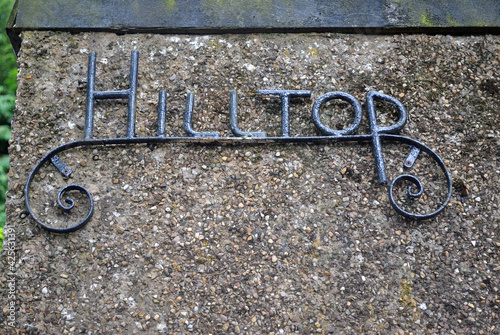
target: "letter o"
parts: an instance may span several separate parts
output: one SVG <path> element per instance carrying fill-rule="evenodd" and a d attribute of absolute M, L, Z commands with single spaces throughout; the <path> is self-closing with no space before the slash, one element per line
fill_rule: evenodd
<path fill-rule="evenodd" d="M 314 123 L 316 127 L 323 135 L 332 136 L 340 136 L 352 134 L 354 132 L 358 129 L 361 123 L 362 117 L 362 109 L 361 105 L 358 100 L 351 95 L 344 92 L 335 91 L 327 93 L 320 97 L 314 102 L 312 110 L 312 118 Z M 335 99 L 339 99 L 348 102 L 354 109 L 355 114 L 353 122 L 349 128 L 341 130 L 334 130 L 328 127 L 320 121 L 320 110 L 322 105 L 329 101 Z"/>

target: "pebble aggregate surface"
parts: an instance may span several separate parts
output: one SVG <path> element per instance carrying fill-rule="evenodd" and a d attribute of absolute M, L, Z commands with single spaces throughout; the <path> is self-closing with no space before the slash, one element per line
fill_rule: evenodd
<path fill-rule="evenodd" d="M 0 327 L 2 334 L 496 334 L 500 333 L 500 172 L 500 40 L 498 36 L 292 34 L 198 35 L 118 35 L 107 33 L 61 33 L 24 31 L 19 60 L 19 85 L 10 148 L 9 190 L 7 197 L 7 225 L 15 234 L 15 327 L 9 326 L 9 266 L 5 246 L 0 259 Z M 88 54 L 97 51 L 96 90 L 127 89 L 132 49 L 140 51 L 137 102 L 136 136 L 155 136 L 159 90 L 167 90 L 167 136 L 185 136 L 182 124 L 187 92 L 195 92 L 193 128 L 198 131 L 215 131 L 229 137 L 229 91 L 237 89 L 240 130 L 267 132 L 268 136 L 280 136 L 280 104 L 277 98 L 258 96 L 258 89 L 284 89 L 311 90 L 312 98 L 293 100 L 290 110 L 291 136 L 319 136 L 310 117 L 313 100 L 330 91 L 344 91 L 356 97 L 364 107 L 364 119 L 357 134 L 368 134 L 365 95 L 374 90 L 396 97 L 408 110 L 409 120 L 401 134 L 422 142 L 440 155 L 452 177 L 453 191 L 449 206 L 436 218 L 418 223 L 397 215 L 388 202 L 388 185 L 379 185 L 370 143 L 294 144 L 181 144 L 137 145 L 75 149 L 59 154 L 74 174 L 66 181 L 53 166 L 43 166 L 32 187 L 32 205 L 42 220 L 70 221 L 86 206 L 83 199 L 74 214 L 62 214 L 54 205 L 59 189 L 72 182 L 84 186 L 93 194 L 96 209 L 87 227 L 68 235 L 47 234 L 27 215 L 23 189 L 29 172 L 46 152 L 62 144 L 83 138 Z M 114 100 L 96 102 L 94 138 L 124 137 L 126 130 L 126 103 Z M 348 127 L 352 112 L 342 103 L 330 103 L 322 109 L 322 121 L 334 130 Z M 409 147 L 388 143 L 383 146 L 389 180 L 401 174 Z M 440 201 L 430 193 L 443 185 L 424 162 L 413 168 L 432 184 L 419 202 L 424 210 Z M 395 123 L 392 108 L 380 105 L 379 123 L 389 125 Z"/>

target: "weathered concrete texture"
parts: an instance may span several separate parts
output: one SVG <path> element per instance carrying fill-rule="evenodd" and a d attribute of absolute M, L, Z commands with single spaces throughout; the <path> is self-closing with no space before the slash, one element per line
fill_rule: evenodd
<path fill-rule="evenodd" d="M 209 333 L 274 334 L 286 333 L 485 334 L 498 332 L 500 300 L 500 267 L 499 90 L 500 38 L 491 36 L 469 37 L 411 35 L 385 36 L 351 36 L 335 34 L 187 36 L 84 34 L 29 32 L 23 34 L 17 103 L 11 143 L 11 168 L 7 206 L 8 228 L 15 229 L 16 328 L 8 327 L 8 259 L 4 251 L 0 264 L 1 333 L 64 334 Z M 66 152 L 60 156 L 75 172 L 66 182 L 51 165 L 44 168 L 33 187 L 33 207 L 45 219 L 62 216 L 53 204 L 58 190 L 68 183 L 80 183 L 93 193 L 96 203 L 95 216 L 84 230 L 64 236 L 45 233 L 26 214 L 22 190 L 31 167 L 50 149 L 83 136 L 88 52 L 98 51 L 97 89 L 122 89 L 127 86 L 130 51 L 140 50 L 137 135 L 154 136 L 158 90 L 168 90 L 168 135 L 183 135 L 182 118 L 187 91 L 197 92 L 193 128 L 229 134 L 228 91 L 239 90 L 240 128 L 278 135 L 280 106 L 276 100 L 255 96 L 258 89 L 311 89 L 313 99 L 296 101 L 291 108 L 291 136 L 317 134 L 310 119 L 312 100 L 333 90 L 346 91 L 362 101 L 370 89 L 397 97 L 408 108 L 409 120 L 403 134 L 426 143 L 443 157 L 454 180 L 453 200 L 439 218 L 418 224 L 400 218 L 387 203 L 387 187 L 378 185 L 370 144 L 233 146 L 179 145 L 91 148 Z M 95 137 L 124 136 L 126 106 L 112 101 L 100 101 L 96 110 Z M 410 149 L 396 145 L 383 146 L 390 179 L 403 172 L 402 164 Z M 433 171 L 428 173 L 424 156 L 412 171 L 425 179 L 426 194 L 420 202 L 435 207 L 432 185 L 442 186 Z M 324 109 L 324 123 L 339 129 L 349 124 L 349 110 L 333 104 Z M 390 107 L 379 117 L 384 124 L 392 124 Z M 366 118 L 359 133 L 367 133 Z"/>

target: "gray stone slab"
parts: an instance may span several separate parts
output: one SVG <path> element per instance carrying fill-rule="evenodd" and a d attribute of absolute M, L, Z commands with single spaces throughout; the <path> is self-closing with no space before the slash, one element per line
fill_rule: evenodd
<path fill-rule="evenodd" d="M 226 31 L 318 30 L 353 29 L 367 28 L 371 29 L 424 28 L 459 28 L 469 27 L 496 28 L 500 27 L 500 2 L 496 0 L 462 1 L 452 0 L 433 1 L 401 0 L 307 0 L 186 0 L 182 1 L 168 0 L 101 1 L 47 0 L 19 0 L 17 16 L 13 28 L 20 30 L 47 29 L 57 30 L 62 29 L 78 30 L 97 29 L 116 31 L 199 32 Z"/>
<path fill-rule="evenodd" d="M 16 54 L 19 50 L 21 41 L 19 33 L 28 30 L 59 30 L 76 32 L 85 31 L 109 31 L 119 33 L 135 32 L 152 33 L 226 33 L 275 32 L 333 32 L 356 33 L 435 33 L 458 34 L 499 33 L 500 29 L 500 2 L 496 0 L 462 1 L 454 0 L 429 1 L 407 0 L 307 0 L 187 0 L 183 1 L 167 0 L 102 1 L 17 0 L 7 26 L 7 30 Z"/>

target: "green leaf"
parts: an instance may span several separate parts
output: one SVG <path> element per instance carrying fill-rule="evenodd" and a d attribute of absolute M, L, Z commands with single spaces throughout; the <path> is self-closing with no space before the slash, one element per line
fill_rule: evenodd
<path fill-rule="evenodd" d="M 11 136 L 11 130 L 10 126 L 5 125 L 1 125 L 0 128 L 0 140 L 3 141 L 9 141 L 9 140 Z"/>
<path fill-rule="evenodd" d="M 9 171 L 9 155 L 1 155 L 0 158 L 0 177 L 2 173 L 5 174 Z"/>
<path fill-rule="evenodd" d="M 1 251 L 3 243 L 4 238 L 3 231 L 4 230 L 3 226 L 0 226 L 0 251 Z M 0 223 L 1 225 L 1 221 Z"/>
<path fill-rule="evenodd" d="M 0 143 L 3 152 L 10 137 L 10 127 L 6 124 L 10 124 L 15 104 L 17 84 L 17 61 L 11 45 L 4 28 L 8 17 L 14 4 L 14 0 L 0 0 L 0 126 Z M 3 241 L 3 230 L 6 220 L 6 215 L 4 210 L 8 179 L 7 174 L 9 170 L 9 159 L 8 155 L 1 155 L 0 158 L 0 251 Z"/>

